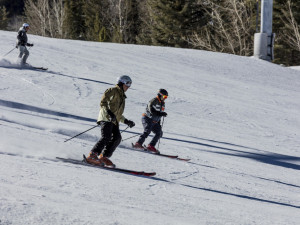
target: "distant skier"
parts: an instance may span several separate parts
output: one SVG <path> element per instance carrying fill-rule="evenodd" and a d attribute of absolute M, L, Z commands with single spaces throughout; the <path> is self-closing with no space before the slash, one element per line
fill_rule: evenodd
<path fill-rule="evenodd" d="M 92 164 L 99 165 L 103 165 L 111 167 L 116 167 L 109 158 L 113 153 L 121 141 L 121 136 L 119 128 L 119 122 L 123 122 L 131 128 L 135 126 L 134 122 L 127 119 L 123 116 L 125 105 L 125 101 L 126 97 L 125 92 L 128 90 L 132 83 L 131 77 L 124 75 L 117 78 L 117 86 L 113 87 L 106 90 L 101 99 L 99 116 L 97 122 L 101 127 L 101 138 L 95 145 L 87 158 L 87 162 Z"/>
<path fill-rule="evenodd" d="M 155 153 L 159 153 L 159 152 L 155 147 L 156 144 L 163 134 L 162 129 L 160 122 L 161 122 L 161 117 L 166 117 L 168 113 L 164 112 L 165 106 L 165 100 L 166 100 L 168 96 L 168 92 L 164 89 L 159 89 L 159 90 L 156 97 L 149 101 L 148 105 L 147 105 L 145 113 L 143 115 L 142 119 L 142 123 L 144 128 L 144 132 L 143 133 L 133 147 L 139 149 L 143 149 L 143 144 L 145 140 L 149 135 L 152 131 L 155 135 L 147 147 L 148 150 Z"/>
<path fill-rule="evenodd" d="M 19 56 L 18 56 L 21 62 L 20 62 L 22 66 L 26 65 L 27 64 L 26 62 L 29 55 L 29 51 L 27 50 L 26 46 L 32 47 L 34 45 L 32 44 L 27 43 L 28 39 L 27 34 L 28 29 L 29 31 L 29 24 L 25 23 L 20 28 L 18 32 L 17 39 L 16 49 L 17 47 L 19 50 Z"/>

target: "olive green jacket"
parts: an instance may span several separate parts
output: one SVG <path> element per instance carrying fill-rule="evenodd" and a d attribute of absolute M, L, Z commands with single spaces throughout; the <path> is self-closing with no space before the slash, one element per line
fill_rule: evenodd
<path fill-rule="evenodd" d="M 111 121 L 111 119 L 107 112 L 108 109 L 112 110 L 111 111 L 116 117 L 117 122 L 114 123 L 116 124 L 120 122 L 124 123 L 125 118 L 123 115 L 124 110 L 125 106 L 125 102 L 126 96 L 123 90 L 117 85 L 114 87 L 110 88 L 106 90 L 101 99 L 100 106 L 100 110 L 97 122 L 104 121 Z"/>

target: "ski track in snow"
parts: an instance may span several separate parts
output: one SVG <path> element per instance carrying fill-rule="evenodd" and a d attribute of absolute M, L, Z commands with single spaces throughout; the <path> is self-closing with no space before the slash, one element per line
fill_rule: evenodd
<path fill-rule="evenodd" d="M 34 82 L 29 80 L 25 78 L 17 78 L 13 76 L 11 76 L 9 77 L 18 81 L 22 81 L 27 84 L 29 84 L 30 87 L 31 85 L 34 89 L 39 90 L 40 93 L 42 93 L 42 103 L 46 103 L 46 105 L 50 106 L 54 104 L 55 102 L 55 98 L 49 93 L 42 89 L 39 85 L 34 83 Z M 30 88 L 29 86 L 28 88 Z"/>
<path fill-rule="evenodd" d="M 39 90 L 40 90 L 43 95 L 42 102 L 45 102 L 48 106 L 50 106 L 54 104 L 55 102 L 55 98 L 50 94 L 45 91 L 40 87 L 36 84 L 31 81 L 28 80 L 24 78 L 20 79 L 30 84 L 35 88 Z M 46 103 L 47 102 L 47 98 L 46 98 L 47 96 L 51 98 L 50 102 L 49 100 L 50 103 Z"/>

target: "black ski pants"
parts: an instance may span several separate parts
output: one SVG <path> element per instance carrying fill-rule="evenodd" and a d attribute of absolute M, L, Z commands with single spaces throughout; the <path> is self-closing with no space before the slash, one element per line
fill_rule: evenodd
<path fill-rule="evenodd" d="M 102 152 L 104 157 L 111 157 L 113 153 L 120 143 L 122 138 L 120 133 L 119 126 L 111 122 L 102 121 L 100 122 L 101 130 L 101 136 L 100 140 L 96 143 L 92 150 L 94 152 L 98 154 L 99 156 Z"/>
<path fill-rule="evenodd" d="M 152 131 L 155 134 L 150 143 L 148 143 L 152 146 L 155 146 L 158 141 L 162 136 L 163 135 L 162 128 L 160 124 L 160 122 L 155 123 L 152 119 L 146 116 L 143 116 L 142 119 L 142 123 L 144 128 L 144 132 L 143 133 L 140 137 L 138 141 L 138 143 L 143 144 L 145 140 L 149 135 Z"/>

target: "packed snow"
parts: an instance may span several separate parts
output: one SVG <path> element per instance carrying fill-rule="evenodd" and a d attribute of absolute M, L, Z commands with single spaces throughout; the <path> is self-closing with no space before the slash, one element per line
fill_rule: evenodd
<path fill-rule="evenodd" d="M 164 225 L 233 224 L 300 224 L 300 71 L 252 58 L 196 50 L 51 39 L 28 34 L 29 42 L 35 44 L 30 50 L 28 64 L 50 68 L 45 72 L 21 67 L 17 63 L 18 49 L 14 50 L 0 60 L 0 224 L 37 224 L 41 225 L 58 224 Z M 122 132 L 123 140 L 111 159 L 118 167 L 158 173 L 155 177 L 149 178 L 108 171 L 97 168 L 63 162 L 55 157 L 81 160 L 83 153 L 87 155 L 100 136 L 100 128 L 93 129 L 67 142 L 65 140 L 95 126 L 101 97 L 106 89 L 115 85 L 117 77 L 124 74 L 130 75 L 134 82 L 127 92 L 125 116 L 136 123 L 135 127 Z M 165 88 L 170 93 L 166 103 L 167 116 L 163 124 L 164 137 L 160 141 L 159 150 L 163 153 L 191 159 L 188 163 L 130 150 L 131 143 L 137 141 L 136 135 L 143 131 L 141 116 L 149 100 L 155 96 L 159 88 Z M 14 48 L 16 32 L 1 31 L 1 56 Z M 121 124 L 120 129 L 125 130 L 126 126 Z"/>

